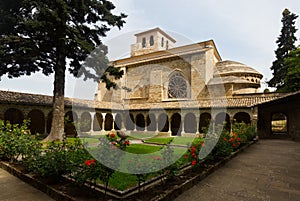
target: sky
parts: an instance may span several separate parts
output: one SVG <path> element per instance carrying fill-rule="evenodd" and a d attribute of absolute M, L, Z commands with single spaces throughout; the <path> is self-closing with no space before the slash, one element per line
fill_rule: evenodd
<path fill-rule="evenodd" d="M 149 1 L 135 0 L 111 0 L 117 8 L 113 12 L 116 14 L 122 12 L 128 15 L 126 22 L 121 30 L 114 28 L 107 33 L 107 37 L 101 40 L 109 47 L 108 58 L 112 60 L 128 56 L 130 51 L 130 45 L 135 42 L 134 34 L 138 32 L 158 27 L 162 29 L 177 40 L 177 46 L 195 43 L 213 39 L 221 56 L 222 60 L 231 60 L 243 63 L 255 69 L 264 75 L 262 81 L 268 80 L 272 78 L 272 74 L 270 67 L 275 58 L 274 52 L 277 48 L 276 40 L 280 34 L 281 26 L 282 11 L 287 8 L 293 13 L 300 15 L 300 0 L 254 0 L 250 1 L 232 0 L 201 0 L 197 1 L 193 0 L 153 0 Z M 0 90 L 5 90 L 29 93 L 52 95 L 53 91 L 53 76 L 47 77 L 39 73 L 29 76 L 24 76 L 19 78 L 9 79 L 3 76 L 0 82 Z M 93 99 L 95 93 L 97 88 L 97 84 L 92 82 L 84 82 L 69 75 L 66 78 L 65 96 L 70 97 L 75 97 L 89 99 Z M 300 30 L 295 34 L 298 39 L 296 45 L 300 44 Z M 296 28 L 300 29 L 300 16 L 296 21 Z M 267 87 L 262 82 L 262 88 Z"/>

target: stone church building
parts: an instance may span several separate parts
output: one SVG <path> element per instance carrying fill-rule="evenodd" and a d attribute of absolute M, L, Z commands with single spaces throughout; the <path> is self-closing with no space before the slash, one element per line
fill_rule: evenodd
<path fill-rule="evenodd" d="M 258 109 L 263 104 L 286 96 L 286 94 L 272 93 L 259 93 L 262 74 L 253 68 L 239 62 L 227 60 L 223 61 L 213 40 L 177 47 L 175 39 L 159 28 L 154 28 L 135 35 L 136 43 L 131 45 L 131 52 L 130 57 L 112 61 L 112 65 L 124 71 L 123 77 L 115 82 L 119 85 L 117 90 L 106 90 L 104 83 L 99 83 L 98 90 L 94 101 L 80 100 L 65 98 L 66 116 L 69 120 L 65 126 L 66 135 L 73 136 L 77 132 L 91 134 L 97 134 L 119 129 L 143 133 L 147 132 L 158 133 L 163 135 L 186 136 L 202 133 L 209 128 L 214 130 L 216 125 L 225 123 L 226 128 L 230 129 L 234 121 L 243 122 L 257 126 L 258 122 Z M 51 96 L 37 95 L 13 92 L 0 91 L 0 119 L 8 120 L 14 123 L 19 123 L 26 118 L 31 118 L 31 132 L 46 134 L 50 132 L 52 113 Z M 73 122 L 80 122 L 79 127 L 76 132 Z"/>

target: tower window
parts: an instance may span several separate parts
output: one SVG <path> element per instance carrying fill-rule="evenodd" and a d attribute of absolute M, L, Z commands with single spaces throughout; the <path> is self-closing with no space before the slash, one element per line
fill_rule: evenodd
<path fill-rule="evenodd" d="M 164 45 L 164 38 L 162 36 L 161 43 L 161 47 L 165 46 Z"/>
<path fill-rule="evenodd" d="M 142 40 L 142 48 L 145 48 L 146 46 L 146 40 L 145 36 Z"/>
<path fill-rule="evenodd" d="M 167 51 L 169 47 L 169 42 L 167 40 L 166 42 L 166 47 Z"/>
<path fill-rule="evenodd" d="M 153 46 L 154 44 L 154 38 L 152 34 L 150 37 L 150 46 Z"/>

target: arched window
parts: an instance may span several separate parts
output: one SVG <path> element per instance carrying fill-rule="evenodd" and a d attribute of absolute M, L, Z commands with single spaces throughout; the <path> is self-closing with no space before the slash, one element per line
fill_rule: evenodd
<path fill-rule="evenodd" d="M 166 50 L 170 49 L 169 48 L 169 43 L 170 42 L 166 41 Z"/>
<path fill-rule="evenodd" d="M 154 38 L 152 34 L 150 37 L 150 43 L 149 41 L 151 47 L 152 46 L 154 45 Z"/>
<path fill-rule="evenodd" d="M 168 90 L 168 98 L 186 98 L 187 96 L 187 85 L 186 81 L 182 75 L 180 73 L 176 72 L 171 77 L 169 81 Z"/>
<path fill-rule="evenodd" d="M 142 48 L 145 48 L 146 46 L 146 38 L 144 38 L 146 37 L 142 38 Z"/>
<path fill-rule="evenodd" d="M 164 45 L 164 38 L 162 36 L 161 43 L 161 47 L 165 46 Z"/>

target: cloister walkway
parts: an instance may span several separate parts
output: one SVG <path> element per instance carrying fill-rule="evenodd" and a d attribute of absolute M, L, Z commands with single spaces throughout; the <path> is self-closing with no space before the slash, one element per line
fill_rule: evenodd
<path fill-rule="evenodd" d="M 177 197 L 176 201 L 188 201 L 192 200 L 197 201 L 248 201 L 300 201 L 300 142 L 285 140 L 272 139 L 274 140 L 261 140 L 247 149 L 229 162 L 224 166 L 190 189 Z"/>

